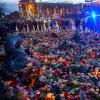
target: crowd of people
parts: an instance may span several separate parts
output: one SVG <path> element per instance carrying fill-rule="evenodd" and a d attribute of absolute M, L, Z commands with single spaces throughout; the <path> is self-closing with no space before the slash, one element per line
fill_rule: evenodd
<path fill-rule="evenodd" d="M 88 17 L 78 18 L 80 17 L 76 18 L 69 18 L 71 17 L 64 19 L 56 19 L 58 18 L 52 19 L 48 18 L 48 19 L 43 18 L 41 19 L 34 19 L 30 21 L 31 20 L 25 20 L 9 21 L 1 21 L 0 24 L 0 31 L 1 29 L 0 37 L 1 35 L 4 39 L 6 37 L 8 33 L 15 32 L 23 32 L 28 33 L 43 31 L 41 32 L 46 31 L 50 31 L 51 29 L 55 29 L 59 31 L 63 30 L 61 29 L 65 30 L 69 30 L 67 29 L 73 30 L 77 30 L 84 31 L 88 30 L 91 31 L 98 32 L 100 31 L 99 28 L 100 24 L 99 26 L 100 18 L 96 18 L 95 22 L 94 19 L 90 16 L 86 16 Z"/>
<path fill-rule="evenodd" d="M 6 59 L 4 63 L 2 68 L 0 70 L 0 99 L 3 100 L 99 100 L 100 98 L 100 34 L 93 31 L 88 32 L 84 30 L 85 28 L 84 24 L 79 20 L 74 21 L 72 20 L 71 19 L 71 24 L 69 20 L 64 21 L 54 20 L 53 20 L 52 19 L 52 23 L 50 23 L 45 26 L 45 25 L 41 23 L 39 29 L 43 31 L 40 32 L 31 32 L 31 30 L 36 29 L 33 31 L 36 31 L 37 27 L 36 22 L 29 21 L 29 25 L 29 29 L 31 34 L 23 34 L 21 33 L 16 36 L 8 35 L 4 47 L 6 55 Z M 20 32 L 24 32 L 22 27 L 18 27 L 18 31 Z M 27 30 L 27 26 L 24 21 L 22 26 Z M 82 31 L 78 31 L 81 30 L 80 24 L 81 25 L 83 25 Z M 30 22 L 33 23 L 35 24 L 30 24 Z M 75 30 L 73 31 L 70 30 Z"/>

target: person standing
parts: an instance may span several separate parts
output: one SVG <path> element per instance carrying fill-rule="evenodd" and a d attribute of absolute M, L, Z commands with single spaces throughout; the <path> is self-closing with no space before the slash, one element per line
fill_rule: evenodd
<path fill-rule="evenodd" d="M 83 31 L 85 31 L 86 25 L 85 19 L 83 19 L 82 22 L 82 27 Z"/>
<path fill-rule="evenodd" d="M 35 19 L 33 22 L 33 25 L 35 29 L 36 32 L 37 30 L 37 21 Z"/>
<path fill-rule="evenodd" d="M 45 18 L 43 22 L 44 30 L 45 32 L 46 30 L 46 22 Z"/>
<path fill-rule="evenodd" d="M 62 30 L 62 20 L 59 19 L 58 21 L 59 29 Z"/>
<path fill-rule="evenodd" d="M 30 34 L 32 31 L 33 25 L 32 27 L 32 22 L 30 21 L 28 21 L 28 26 Z"/>
<path fill-rule="evenodd" d="M 80 19 L 76 19 L 75 21 L 75 25 L 77 30 L 80 30 Z"/>

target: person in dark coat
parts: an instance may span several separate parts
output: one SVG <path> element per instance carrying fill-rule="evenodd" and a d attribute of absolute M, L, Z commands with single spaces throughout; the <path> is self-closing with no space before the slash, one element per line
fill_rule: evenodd
<path fill-rule="evenodd" d="M 84 21 L 83 19 L 82 24 L 83 31 L 85 31 L 86 25 L 85 19 Z"/>
<path fill-rule="evenodd" d="M 80 22 L 81 24 L 80 19 L 76 19 L 75 22 L 76 29 L 80 29 Z"/>
<path fill-rule="evenodd" d="M 37 28 L 37 21 L 34 20 L 33 23 L 33 25 L 35 29 L 36 32 Z"/>
<path fill-rule="evenodd" d="M 22 48 L 21 50 L 21 46 L 25 37 L 22 33 L 17 36 L 9 36 L 7 39 L 5 46 L 5 51 L 7 55 L 7 60 L 5 64 L 7 65 L 5 65 L 7 70 L 10 71 L 24 69 L 26 66 L 28 62 L 27 55 L 27 54 Z"/>
<path fill-rule="evenodd" d="M 23 41 L 25 37 L 24 34 L 20 33 L 22 34 L 20 34 L 17 36 L 8 36 L 4 47 L 6 54 L 12 54 L 14 50 L 16 47 L 15 47 L 17 42 L 20 41 L 24 42 Z"/>
<path fill-rule="evenodd" d="M 7 37 L 7 26 L 6 28 L 5 23 L 0 23 L 0 36 L 2 41 L 4 41 Z"/>

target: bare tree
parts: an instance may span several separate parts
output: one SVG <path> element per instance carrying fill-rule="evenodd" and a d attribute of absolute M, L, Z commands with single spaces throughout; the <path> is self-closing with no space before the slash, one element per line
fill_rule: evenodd
<path fill-rule="evenodd" d="M 5 10 L 5 6 L 4 3 L 0 2 L 0 18 L 2 18 L 4 14 Z"/>

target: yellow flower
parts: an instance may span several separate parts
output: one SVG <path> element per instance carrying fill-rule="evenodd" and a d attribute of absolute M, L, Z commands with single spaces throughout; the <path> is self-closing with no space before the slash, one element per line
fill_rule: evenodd
<path fill-rule="evenodd" d="M 55 97 L 53 93 L 48 93 L 47 96 L 47 100 L 55 100 Z"/>
<path fill-rule="evenodd" d="M 72 83 L 76 85 L 77 85 L 77 81 L 74 80 Z"/>

